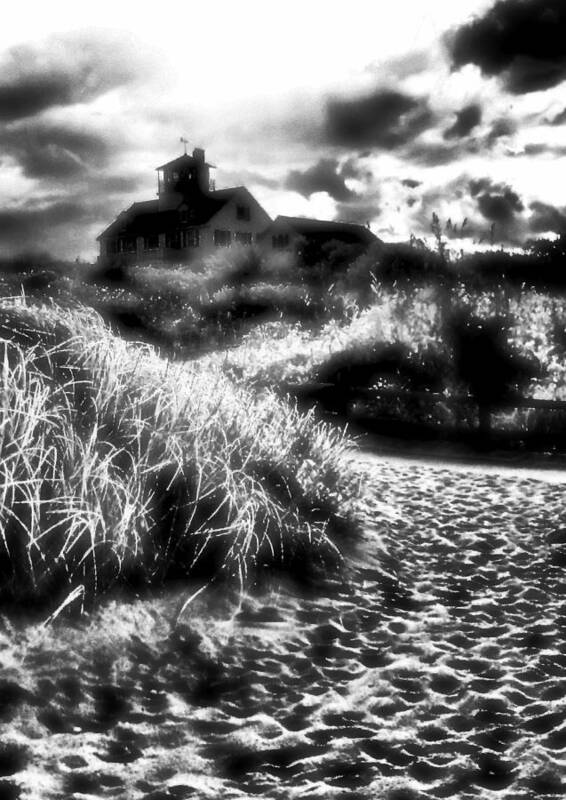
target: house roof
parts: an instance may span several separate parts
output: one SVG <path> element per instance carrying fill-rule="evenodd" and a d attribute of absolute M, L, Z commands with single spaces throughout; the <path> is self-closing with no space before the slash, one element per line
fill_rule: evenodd
<path fill-rule="evenodd" d="M 246 188 L 242 186 L 232 187 L 224 189 L 216 190 L 210 193 L 213 197 L 227 201 L 232 199 L 235 195 L 243 191 L 249 193 Z"/>
<path fill-rule="evenodd" d="M 353 223 L 319 220 L 300 217 L 291 217 L 279 215 L 271 227 L 290 229 L 300 235 L 313 239 L 336 239 L 348 243 L 359 243 L 370 244 L 379 240 L 367 227 Z"/>
<path fill-rule="evenodd" d="M 127 209 L 121 212 L 115 219 L 97 238 L 97 240 L 111 236 L 115 236 L 120 234 L 127 235 L 129 234 L 132 223 L 139 218 L 143 218 L 156 215 L 158 212 L 158 200 L 150 200 L 152 201 L 135 202 Z"/>
<path fill-rule="evenodd" d="M 204 164 L 210 168 L 214 168 L 214 165 L 207 163 L 208 162 L 199 161 L 192 156 L 187 154 L 181 156 L 160 166 L 156 167 L 156 170 L 159 170 L 167 168 L 172 168 L 176 167 L 180 168 L 184 165 Z"/>
<path fill-rule="evenodd" d="M 159 200 L 137 202 L 121 213 L 97 238 L 98 240 L 113 236 L 138 236 L 162 233 L 175 228 L 179 222 L 179 214 L 178 209 L 159 210 Z M 195 226 L 204 225 L 231 200 L 237 190 L 227 189 L 200 195 L 188 207 L 191 213 L 188 224 Z M 184 201 L 180 206 L 186 205 Z"/>

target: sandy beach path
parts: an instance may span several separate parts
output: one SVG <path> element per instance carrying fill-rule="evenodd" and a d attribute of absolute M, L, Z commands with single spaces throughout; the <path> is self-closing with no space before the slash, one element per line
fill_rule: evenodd
<path fill-rule="evenodd" d="M 385 798 L 389 800 L 562 797 L 566 788 L 566 515 L 563 474 L 451 465 L 362 455 L 355 462 L 368 490 L 367 534 L 347 579 L 333 577 L 314 594 L 279 584 L 258 596 L 211 598 L 204 591 L 189 608 L 176 629 L 171 627 L 176 607 L 191 588 L 136 602 L 112 599 L 91 617 L 45 630 L 3 617 L 0 629 L 0 798 L 68 798 L 113 797 L 149 800 L 168 798 Z M 380 545 L 388 554 L 397 577 L 385 581 L 377 565 Z"/>

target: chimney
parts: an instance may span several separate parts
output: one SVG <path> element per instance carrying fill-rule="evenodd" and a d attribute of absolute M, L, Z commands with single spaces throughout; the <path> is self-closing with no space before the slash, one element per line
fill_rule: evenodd
<path fill-rule="evenodd" d="M 204 163 L 205 159 L 205 153 L 204 149 L 200 148 L 194 148 L 193 151 L 193 157 L 196 161 L 200 163 Z"/>

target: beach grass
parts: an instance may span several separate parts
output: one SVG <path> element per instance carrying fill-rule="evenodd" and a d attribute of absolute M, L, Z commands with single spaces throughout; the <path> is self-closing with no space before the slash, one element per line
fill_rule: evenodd
<path fill-rule="evenodd" d="M 151 346 L 129 343 L 113 335 L 92 309 L 29 304 L 24 298 L 2 299 L 0 306 L 0 359 L 2 366 L 0 419 L 0 599 L 83 605 L 118 582 L 134 589 L 189 575 L 233 579 L 246 586 L 269 568 L 305 575 L 339 565 L 341 547 L 360 524 L 359 485 L 348 469 L 345 455 L 351 444 L 343 433 L 319 422 L 268 390 L 258 393 L 235 383 L 224 374 L 221 364 L 178 364 L 161 358 Z"/>

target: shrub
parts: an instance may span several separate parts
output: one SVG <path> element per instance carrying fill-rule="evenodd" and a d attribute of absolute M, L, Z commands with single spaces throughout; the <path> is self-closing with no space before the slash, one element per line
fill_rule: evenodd
<path fill-rule="evenodd" d="M 446 333 L 452 347 L 456 378 L 465 384 L 478 406 L 480 427 L 485 433 L 489 432 L 491 413 L 494 408 L 518 396 L 534 377 L 540 374 L 540 364 L 519 354 L 509 346 L 509 329 L 513 320 L 497 316 L 482 319 L 465 313 L 456 313 L 447 321 Z"/>

